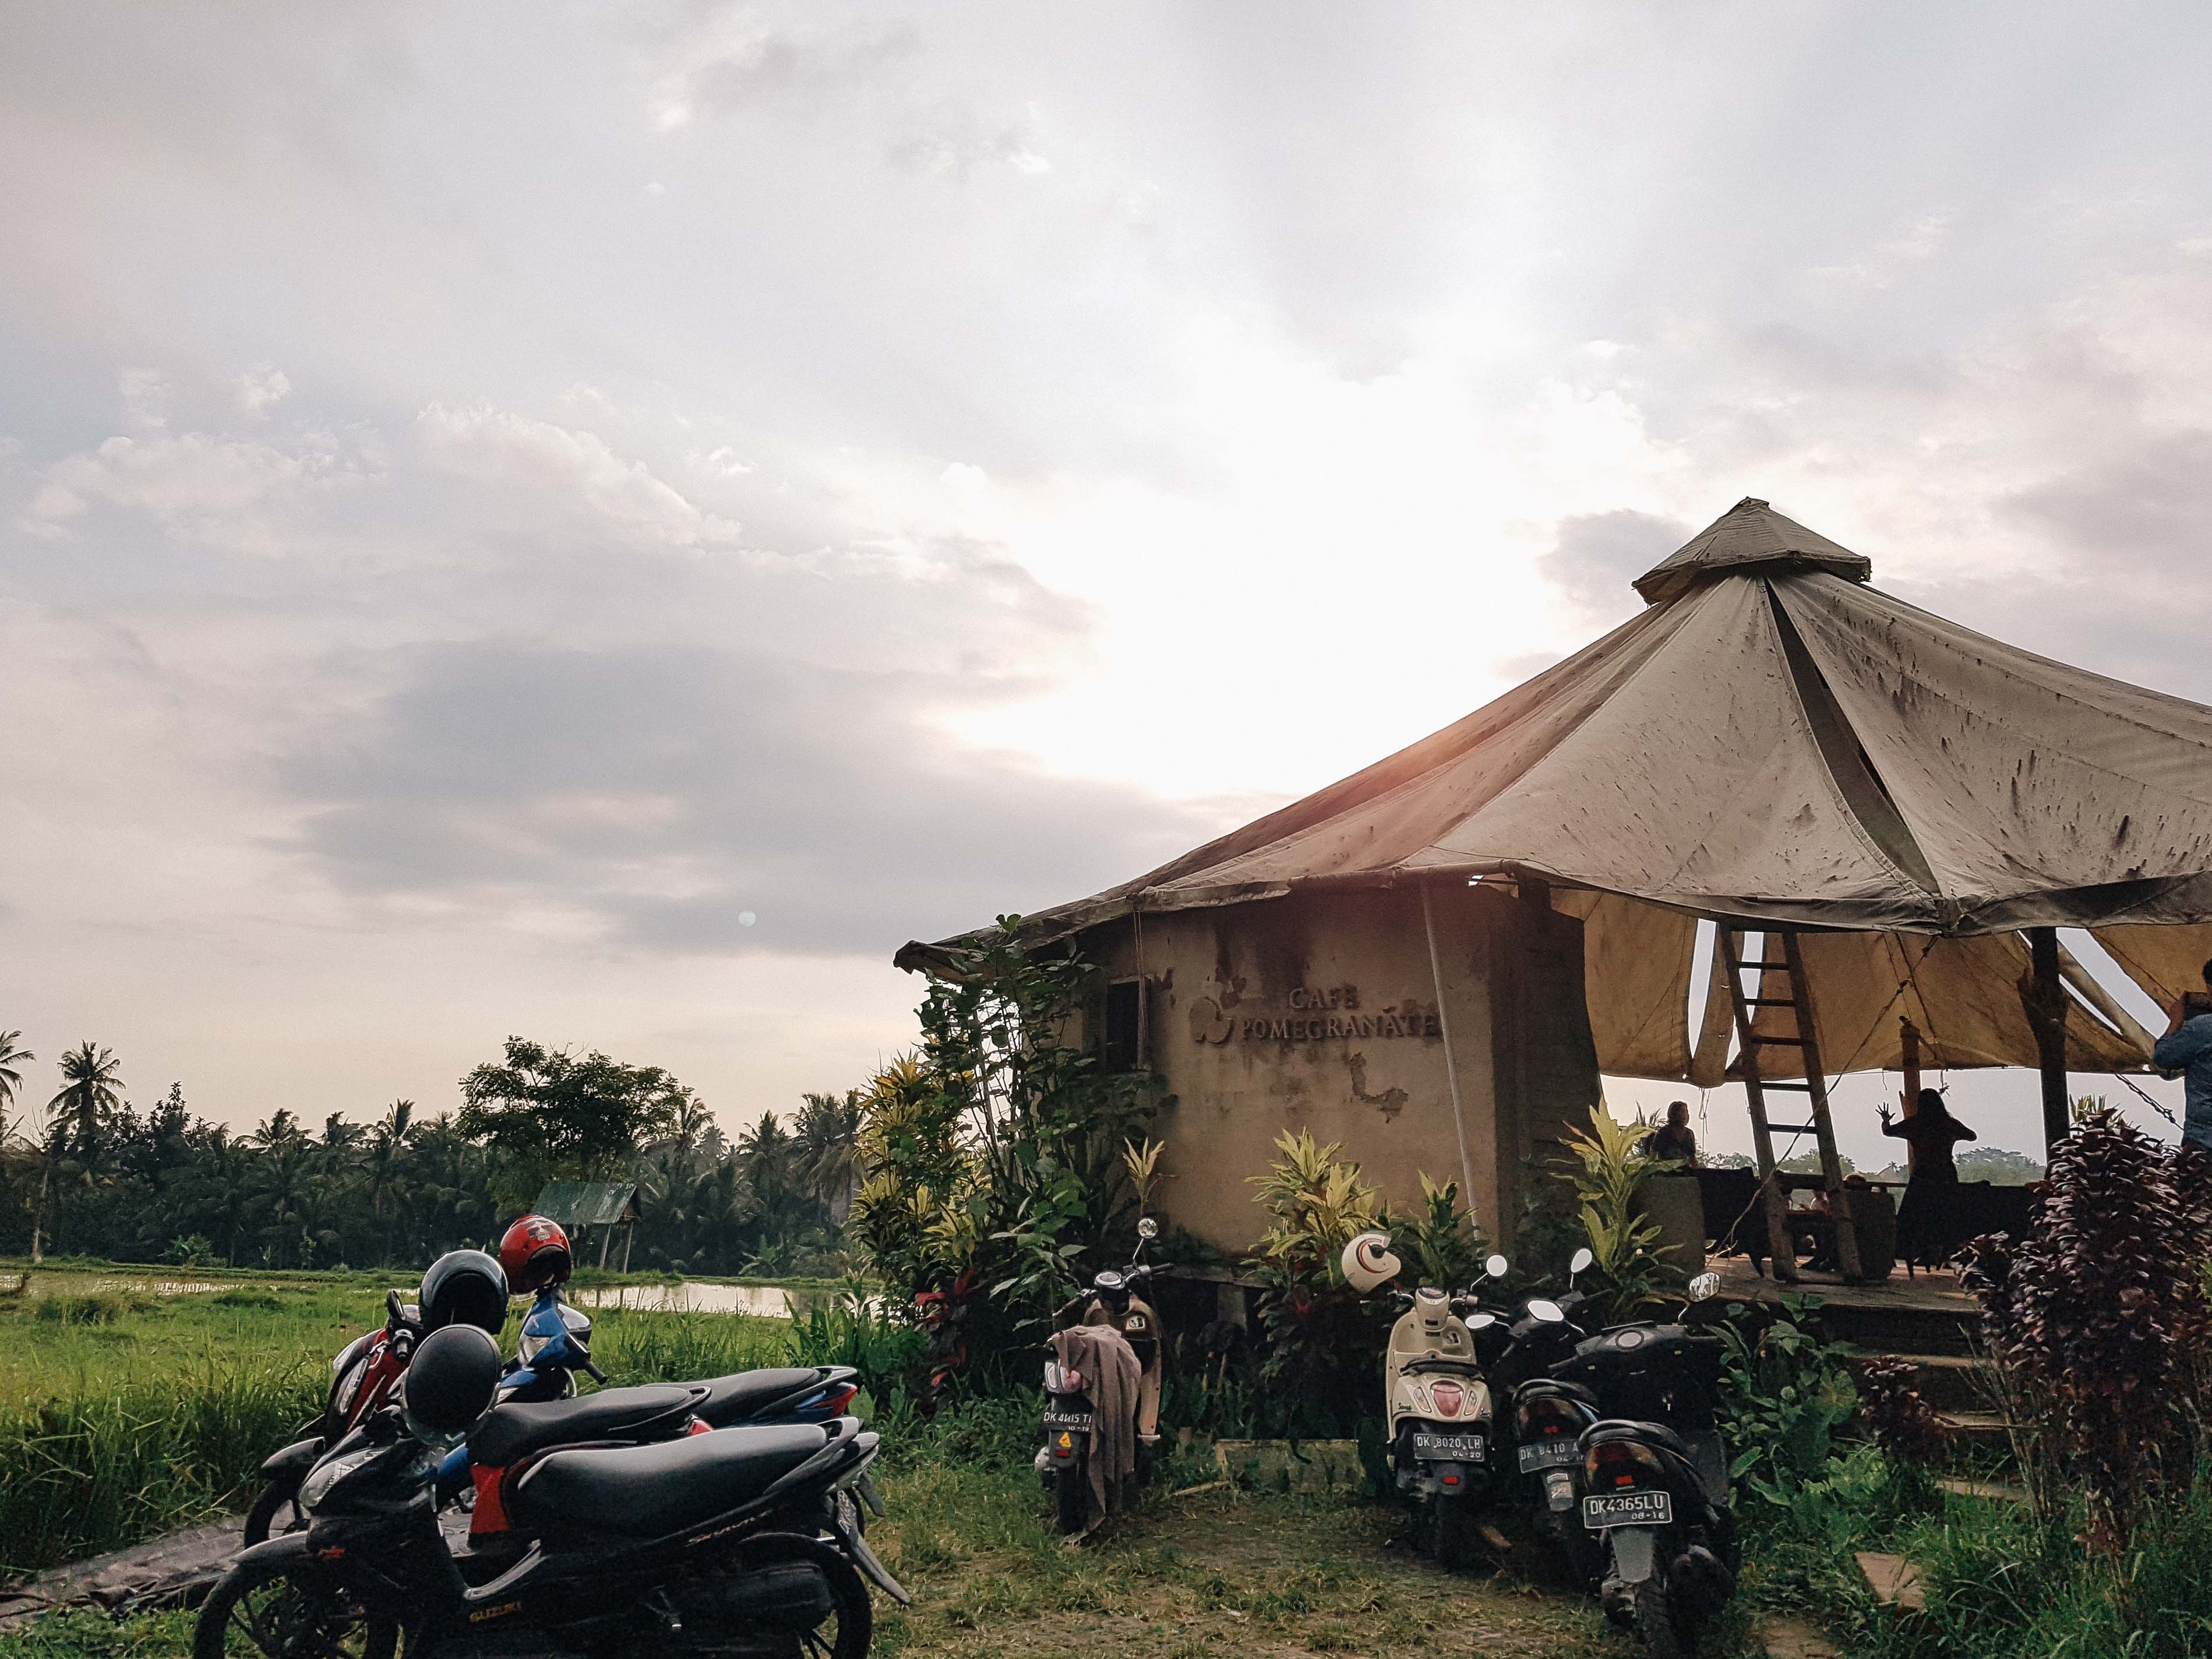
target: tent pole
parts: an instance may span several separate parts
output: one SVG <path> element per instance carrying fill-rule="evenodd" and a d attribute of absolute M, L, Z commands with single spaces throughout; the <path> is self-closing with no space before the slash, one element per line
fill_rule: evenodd
<path fill-rule="evenodd" d="M 2027 929 L 2031 952 L 2031 977 L 2026 998 L 2039 1053 L 2047 1158 L 2070 1130 L 2070 1102 L 2068 1090 L 2065 1036 L 2068 1001 L 2062 981 L 2056 927 L 2041 927 Z"/>
<path fill-rule="evenodd" d="M 1450 1024 L 1441 974 L 1429 883 L 1420 883 L 1421 902 L 1434 989 L 1437 1004 L 1440 1034 L 1443 1044 L 1446 1074 L 1464 1182 L 1462 1200 L 1471 1216 L 1474 1212 L 1475 1187 L 1460 1089 L 1457 1081 Z"/>
<path fill-rule="evenodd" d="M 1909 1016 L 1899 1016 L 1902 1079 L 1901 1116 L 1908 1124 L 1917 1112 L 1919 1091 L 1923 1085 L 1919 1045 L 1920 1032 Z M 1908 1178 L 1914 1166 L 1911 1142 L 1906 1141 L 1906 1165 Z"/>

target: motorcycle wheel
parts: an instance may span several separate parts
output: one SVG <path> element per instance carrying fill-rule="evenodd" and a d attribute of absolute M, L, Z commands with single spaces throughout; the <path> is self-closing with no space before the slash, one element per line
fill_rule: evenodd
<path fill-rule="evenodd" d="M 1589 1594 L 1596 1589 L 1605 1565 L 1604 1552 L 1598 1538 L 1582 1527 L 1578 1513 L 1566 1516 L 1553 1540 L 1562 1569 L 1577 1593 Z"/>
<path fill-rule="evenodd" d="M 1091 1501 L 1086 1457 L 1079 1453 L 1073 1463 L 1061 1466 L 1054 1473 L 1054 1486 L 1057 1526 L 1062 1534 L 1072 1534 L 1081 1532 L 1088 1523 Z"/>
<path fill-rule="evenodd" d="M 872 1636 L 872 1606 L 866 1586 L 856 1570 L 842 1561 L 825 1570 L 834 1607 L 829 1618 L 797 1638 L 794 1659 L 866 1659 Z"/>
<path fill-rule="evenodd" d="M 240 1564 L 225 1573 L 200 1609 L 194 1629 L 193 1659 L 393 1659 L 399 1633 L 395 1621 L 372 1614 L 333 1587 L 294 1578 L 281 1565 Z"/>
<path fill-rule="evenodd" d="M 1674 1608 L 1662 1573 L 1656 1572 L 1636 1586 L 1634 1602 L 1634 1624 L 1639 1638 L 1656 1659 L 1695 1659 L 1695 1634 Z"/>
<path fill-rule="evenodd" d="M 247 1513 L 243 1529 L 242 1546 L 248 1548 L 277 1536 L 304 1529 L 307 1523 L 297 1498 L 297 1489 L 272 1485 L 263 1491 Z"/>
<path fill-rule="evenodd" d="M 1475 1553 L 1476 1528 L 1471 1504 L 1464 1500 L 1435 1503 L 1435 1556 L 1439 1565 L 1449 1571 L 1463 1571 L 1473 1565 Z"/>

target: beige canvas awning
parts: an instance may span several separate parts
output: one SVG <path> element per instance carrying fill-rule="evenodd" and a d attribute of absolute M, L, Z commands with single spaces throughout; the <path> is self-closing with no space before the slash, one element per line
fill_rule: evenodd
<path fill-rule="evenodd" d="M 1648 608 L 1579 653 L 1433 736 L 1117 889 L 1026 919 L 1024 933 L 1048 939 L 1129 913 L 1250 902 L 1306 888 L 1540 877 L 1586 921 L 1591 1014 L 1605 1070 L 1632 1076 L 1717 1079 L 1724 1020 L 1693 1046 L 1686 1014 L 1696 916 L 1838 932 L 1806 940 L 1826 1064 L 1837 1072 L 1895 1065 L 1898 1014 L 1910 1014 L 1949 1066 L 2035 1064 L 2036 1050 L 2015 986 L 2027 966 L 2023 927 L 2087 927 L 2145 990 L 2170 1001 L 2212 953 L 2212 709 L 2075 669 L 1974 633 L 1868 586 L 1869 561 L 1747 499 L 1638 582 Z M 2069 976 L 2087 1012 L 2069 1024 L 2075 1070 L 2135 1069 L 2144 1062 L 2144 1036 L 2078 970 Z M 906 967 L 932 966 L 944 947 L 909 945 L 896 959 Z"/>

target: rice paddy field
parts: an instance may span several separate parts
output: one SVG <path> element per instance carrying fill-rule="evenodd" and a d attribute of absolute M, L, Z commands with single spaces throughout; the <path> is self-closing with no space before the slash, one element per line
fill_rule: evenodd
<path fill-rule="evenodd" d="M 356 1335 L 381 1322 L 387 1276 L 364 1274 L 252 1277 L 76 1266 L 27 1273 L 22 1264 L 0 1267 L 0 1578 L 112 1549 L 249 1504 L 259 1463 L 319 1409 L 333 1356 Z M 787 1360 L 799 1331 L 786 1319 L 609 1310 L 595 1313 L 594 1358 L 617 1382 L 700 1376 Z"/>

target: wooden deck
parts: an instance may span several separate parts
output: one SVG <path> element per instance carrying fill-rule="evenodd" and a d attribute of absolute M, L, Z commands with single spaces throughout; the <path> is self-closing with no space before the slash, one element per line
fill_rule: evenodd
<path fill-rule="evenodd" d="M 1823 1324 L 1832 1334 L 1869 1352 L 1917 1358 L 1938 1356 L 1966 1357 L 1973 1354 L 1980 1309 L 1974 1297 L 1960 1287 L 1955 1273 L 1924 1270 L 1908 1279 L 1900 1268 L 1884 1283 L 1848 1285 L 1836 1274 L 1802 1270 L 1797 1284 L 1785 1285 L 1757 1274 L 1746 1257 L 1708 1257 L 1706 1267 L 1722 1277 L 1719 1297 L 1737 1302 L 1776 1304 L 1789 1296 L 1815 1296 L 1820 1300 Z"/>
<path fill-rule="evenodd" d="M 1721 1277 L 1720 1295 L 1733 1300 L 1775 1302 L 1789 1295 L 1817 1294 L 1826 1307 L 1937 1314 L 1971 1318 L 1978 1315 L 1978 1306 L 1972 1296 L 1960 1287 L 1957 1273 L 1946 1270 L 1923 1269 L 1909 1279 L 1901 1267 L 1881 1284 L 1846 1285 L 1838 1274 L 1801 1269 L 1799 1283 L 1791 1285 L 1757 1273 L 1747 1258 L 1741 1256 L 1709 1256 L 1705 1266 Z"/>

